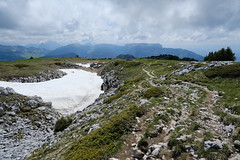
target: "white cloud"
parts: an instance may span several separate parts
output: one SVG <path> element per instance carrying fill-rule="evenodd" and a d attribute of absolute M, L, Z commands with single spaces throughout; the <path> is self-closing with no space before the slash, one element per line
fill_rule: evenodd
<path fill-rule="evenodd" d="M 225 41 L 236 43 L 240 33 L 239 29 L 240 19 L 240 1 L 236 0 L 200 0 L 170 0 L 168 1 L 158 0 L 68 0 L 0 0 L 0 34 L 2 42 L 14 41 L 17 43 L 34 43 L 42 41 L 51 40 L 68 43 L 79 42 L 108 43 L 150 42 L 154 42 L 174 45 L 179 43 L 185 45 L 199 43 L 221 43 Z"/>

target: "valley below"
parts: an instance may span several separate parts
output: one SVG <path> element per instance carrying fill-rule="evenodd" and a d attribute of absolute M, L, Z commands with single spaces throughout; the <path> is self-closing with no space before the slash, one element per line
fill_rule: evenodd
<path fill-rule="evenodd" d="M 229 62 L 194 62 L 146 59 L 123 60 L 117 59 L 87 59 L 79 58 L 66 58 L 38 59 L 0 63 L 0 70 L 5 70 L 4 74 L 0 74 L 0 79 L 13 82 L 0 82 L 0 159 L 76 159 L 107 159 L 111 160 L 186 159 L 227 159 L 236 160 L 240 158 L 240 91 L 238 86 L 240 75 L 234 73 L 238 71 L 239 63 Z M 52 72 L 60 69 L 61 74 L 44 82 L 34 83 L 15 83 L 29 76 L 39 77 L 40 72 Z M 56 124 L 63 115 L 71 121 L 69 125 L 62 124 L 64 128 L 60 131 L 56 130 Z M 74 65 L 77 63 L 92 65 L 88 66 Z M 57 84 L 52 86 L 51 82 Z"/>

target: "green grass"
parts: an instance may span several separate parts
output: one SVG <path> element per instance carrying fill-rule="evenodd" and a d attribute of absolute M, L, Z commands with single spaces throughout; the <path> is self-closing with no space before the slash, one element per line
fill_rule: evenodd
<path fill-rule="evenodd" d="M 57 120 L 54 128 L 54 132 L 57 132 L 62 131 L 68 127 L 70 124 L 71 126 L 72 121 L 73 120 L 69 117 L 64 118 L 66 117 L 61 117 L 61 118 Z"/>
<path fill-rule="evenodd" d="M 117 115 L 112 117 L 111 120 L 106 123 L 100 128 L 92 132 L 88 135 L 82 138 L 77 141 L 68 149 L 66 151 L 64 154 L 64 159 L 73 160 L 81 160 L 102 159 L 106 159 L 115 153 L 120 149 L 122 142 L 122 136 L 130 132 L 134 123 L 135 123 L 135 118 L 137 115 L 136 113 L 141 109 L 134 105 L 130 105 L 126 110 L 121 113 Z"/>
<path fill-rule="evenodd" d="M 227 160 L 231 154 L 231 152 L 227 146 L 225 145 L 223 145 L 223 149 L 219 149 L 219 150 L 211 148 L 205 151 L 204 148 L 204 143 L 202 142 L 197 141 L 196 143 L 195 141 L 195 144 L 194 149 L 196 150 L 199 157 L 199 158 L 203 157 L 207 160 L 217 160 L 215 159 Z"/>
<path fill-rule="evenodd" d="M 36 76 L 41 71 L 51 70 L 55 70 L 60 68 L 60 66 L 55 65 L 55 63 L 74 62 L 88 62 L 89 60 L 82 58 L 77 58 L 73 57 L 75 58 L 51 58 L 45 59 L 41 58 L 37 58 L 29 60 L 21 60 L 6 62 L 0 62 L 0 79 L 4 80 L 8 80 L 12 77 L 17 77 Z M 96 62 L 101 60 L 91 60 L 91 62 Z"/>
<path fill-rule="evenodd" d="M 144 97 L 150 99 L 148 98 L 155 97 L 159 97 L 163 95 L 163 90 L 159 87 L 152 87 L 148 89 L 144 92 Z"/>
<path fill-rule="evenodd" d="M 236 63 L 238 64 L 234 64 L 225 66 L 220 66 L 209 69 L 206 71 L 205 72 L 206 77 L 211 78 L 219 77 L 226 78 L 231 78 L 240 77 L 240 63 Z"/>

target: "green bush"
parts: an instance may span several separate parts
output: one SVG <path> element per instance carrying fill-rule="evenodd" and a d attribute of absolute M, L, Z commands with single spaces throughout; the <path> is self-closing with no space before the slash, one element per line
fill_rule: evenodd
<path fill-rule="evenodd" d="M 168 145 L 170 148 L 171 149 L 175 146 L 180 144 L 180 140 L 179 142 L 175 137 L 171 137 L 168 143 Z"/>
<path fill-rule="evenodd" d="M 146 138 L 144 138 L 140 139 L 140 141 L 138 143 L 138 148 L 142 151 L 146 153 L 148 150 L 148 143 Z"/>
<path fill-rule="evenodd" d="M 211 78 L 219 77 L 224 78 L 231 78 L 240 77 L 240 64 L 238 63 L 236 64 L 226 66 L 222 66 L 214 67 L 210 69 L 209 69 L 206 71 L 205 72 L 206 77 Z"/>
<path fill-rule="evenodd" d="M 235 114 L 240 115 L 240 106 L 234 106 L 232 109 Z"/>
<path fill-rule="evenodd" d="M 145 136 L 145 137 L 149 138 L 153 138 L 158 136 L 158 133 L 155 131 L 154 131 L 147 129 L 144 134 Z"/>
<path fill-rule="evenodd" d="M 62 130 L 66 129 L 70 124 L 71 126 L 72 120 L 70 117 L 64 118 L 66 117 L 60 117 L 62 118 L 58 119 L 55 125 L 54 132 L 64 131 Z"/>
<path fill-rule="evenodd" d="M 179 156 L 184 152 L 185 152 L 186 149 L 185 148 L 182 144 L 179 144 L 173 147 L 172 157 L 175 158 Z"/>
<path fill-rule="evenodd" d="M 158 97 L 163 94 L 163 92 L 161 88 L 159 87 L 152 87 L 150 88 L 144 92 L 144 97 L 148 98 L 148 99 L 152 97 Z"/>

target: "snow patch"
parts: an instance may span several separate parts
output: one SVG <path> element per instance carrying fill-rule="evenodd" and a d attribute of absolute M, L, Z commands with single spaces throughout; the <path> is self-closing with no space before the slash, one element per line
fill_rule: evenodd
<path fill-rule="evenodd" d="M 52 106 L 59 112 L 63 114 L 70 114 L 82 110 L 89 105 L 93 103 L 99 96 L 104 91 L 101 91 L 101 85 L 103 81 L 100 76 L 97 76 L 97 74 L 77 69 L 62 69 L 60 70 L 67 73 L 63 78 L 55 79 L 48 81 L 36 83 L 20 83 L 8 82 L 0 81 L 0 86 L 5 87 L 10 87 L 14 89 L 18 93 L 28 96 L 34 96 L 36 95 L 42 97 L 43 100 L 47 102 L 50 101 L 52 102 Z"/>
<path fill-rule="evenodd" d="M 91 63 L 81 64 L 83 63 L 76 63 L 76 65 L 78 65 L 82 67 L 90 68 Z"/>

